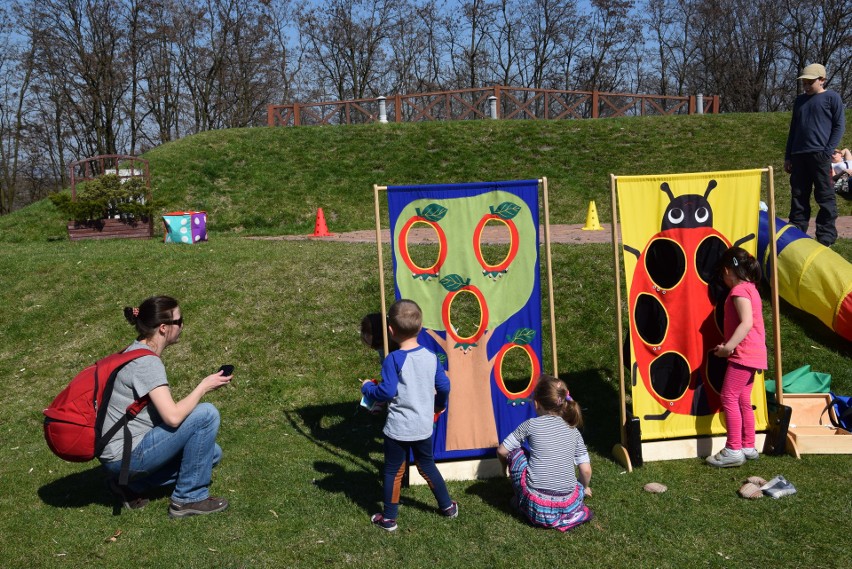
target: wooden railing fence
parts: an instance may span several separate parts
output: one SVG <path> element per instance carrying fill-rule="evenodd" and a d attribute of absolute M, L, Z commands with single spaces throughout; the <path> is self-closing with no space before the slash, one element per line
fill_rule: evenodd
<path fill-rule="evenodd" d="M 575 119 L 635 116 L 719 113 L 719 96 L 675 96 L 617 93 L 590 91 L 569 91 L 515 87 L 496 86 L 487 88 L 466 89 L 343 101 L 334 101 L 268 106 L 267 121 L 268 126 L 345 125 L 378 122 L 415 122 L 449 120 L 511 119 Z"/>

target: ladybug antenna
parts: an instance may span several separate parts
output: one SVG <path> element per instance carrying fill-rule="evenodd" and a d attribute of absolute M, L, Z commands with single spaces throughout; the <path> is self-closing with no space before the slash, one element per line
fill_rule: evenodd
<path fill-rule="evenodd" d="M 717 184 L 716 180 L 710 180 L 708 184 L 708 186 L 704 194 L 704 198 L 706 199 L 709 194 L 717 185 Z"/>
<path fill-rule="evenodd" d="M 667 182 L 663 182 L 660 187 L 661 190 L 666 193 L 669 198 L 670 202 L 675 200 L 673 199 L 675 199 L 671 190 Z"/>

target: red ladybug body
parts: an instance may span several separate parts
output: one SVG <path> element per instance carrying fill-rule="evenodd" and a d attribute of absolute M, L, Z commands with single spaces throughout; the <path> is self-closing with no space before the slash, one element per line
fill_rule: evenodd
<path fill-rule="evenodd" d="M 664 419 L 669 413 L 698 416 L 716 413 L 720 408 L 719 394 L 726 364 L 724 360 L 711 355 L 712 348 L 724 341 L 721 329 L 721 305 L 723 298 L 713 299 L 708 288 L 715 274 L 718 260 L 731 243 L 712 226 L 712 212 L 707 197 L 717 183 L 711 179 L 704 195 L 691 194 L 674 197 L 666 182 L 660 187 L 669 197 L 670 201 L 663 218 L 660 232 L 651 237 L 641 253 L 627 245 L 624 249 L 636 255 L 638 259 L 629 294 L 631 337 L 635 358 L 633 373 L 634 386 L 640 376 L 648 392 L 664 409 L 662 414 L 644 419 Z"/>

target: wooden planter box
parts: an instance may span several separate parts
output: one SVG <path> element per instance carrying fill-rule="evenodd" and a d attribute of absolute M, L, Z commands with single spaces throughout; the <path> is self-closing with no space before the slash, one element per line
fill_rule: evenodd
<path fill-rule="evenodd" d="M 103 219 L 96 221 L 83 223 L 72 221 L 67 224 L 69 237 L 72 241 L 84 239 L 98 239 L 121 238 L 145 239 L 153 237 L 153 224 L 152 219 L 133 221 L 126 221 L 119 219 Z"/>

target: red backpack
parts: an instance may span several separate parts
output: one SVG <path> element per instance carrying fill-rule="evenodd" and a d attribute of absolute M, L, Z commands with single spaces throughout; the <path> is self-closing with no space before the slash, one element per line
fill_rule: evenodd
<path fill-rule="evenodd" d="M 44 411 L 44 434 L 48 445 L 54 454 L 66 461 L 83 462 L 91 460 L 100 455 L 105 446 L 120 429 L 124 428 L 124 447 L 119 485 L 126 485 L 128 477 L 131 439 L 127 424 L 150 402 L 147 395 L 128 406 L 124 417 L 107 432 L 102 433 L 106 413 L 117 373 L 129 362 L 143 356 L 157 354 L 147 349 L 136 349 L 110 355 L 81 371 Z"/>

